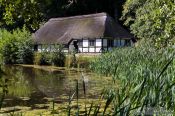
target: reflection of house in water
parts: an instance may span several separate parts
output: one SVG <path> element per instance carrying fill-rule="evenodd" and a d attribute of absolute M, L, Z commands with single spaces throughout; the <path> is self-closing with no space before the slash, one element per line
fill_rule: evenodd
<path fill-rule="evenodd" d="M 37 31 L 33 34 L 37 47 L 36 49 L 41 52 L 44 48 L 45 50 L 44 44 L 49 45 L 46 50 L 51 50 L 53 49 L 55 44 L 62 44 L 65 46 L 64 51 L 67 52 L 71 51 L 73 49 L 77 49 L 78 52 L 83 53 L 98 53 L 102 52 L 106 50 L 109 50 L 115 47 L 130 46 L 131 46 L 132 42 L 132 40 L 131 42 L 132 36 L 128 31 L 121 27 L 118 23 L 114 21 L 114 19 L 107 14 L 105 13 L 100 13 L 96 14 L 86 15 L 61 18 L 53 18 L 51 19 L 43 26 Z"/>

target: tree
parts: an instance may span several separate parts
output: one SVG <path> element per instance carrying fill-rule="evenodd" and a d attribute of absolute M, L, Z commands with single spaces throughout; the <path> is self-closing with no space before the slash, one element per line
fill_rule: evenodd
<path fill-rule="evenodd" d="M 166 46 L 173 43 L 175 35 L 174 29 L 175 27 L 175 4 L 173 0 L 165 0 L 167 1 L 159 0 L 127 0 L 124 6 L 124 9 L 123 14 L 121 19 L 124 20 L 125 24 L 125 25 L 129 26 L 132 33 L 136 35 L 136 37 L 146 39 L 151 39 L 155 44 L 155 45 L 159 47 Z"/>
<path fill-rule="evenodd" d="M 61 17 L 78 15 L 89 14 L 93 13 L 106 12 L 112 16 L 115 17 L 121 14 L 121 7 L 125 0 L 0 0 L 0 27 L 3 27 L 10 30 L 18 28 L 22 28 L 25 24 L 28 29 L 32 32 L 35 32 L 40 26 L 40 24 L 50 19 L 50 18 Z"/>
<path fill-rule="evenodd" d="M 1 0 L 0 2 L 2 10 L 1 9 L 2 14 L 1 23 L 4 22 L 1 26 L 6 27 L 10 28 L 8 29 L 18 28 L 18 27 L 22 28 L 24 25 L 25 24 L 30 31 L 32 31 L 36 30 L 39 26 L 40 23 L 42 19 L 42 12 L 40 12 L 39 6 L 39 2 L 38 2 L 35 0 Z"/>

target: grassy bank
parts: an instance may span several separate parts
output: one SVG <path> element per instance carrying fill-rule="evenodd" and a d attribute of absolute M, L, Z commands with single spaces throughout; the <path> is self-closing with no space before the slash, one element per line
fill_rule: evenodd
<path fill-rule="evenodd" d="M 61 66 L 64 67 L 65 67 L 69 69 L 70 68 L 76 68 L 80 69 L 81 68 L 88 69 L 89 67 L 90 62 L 94 60 L 94 59 L 98 57 L 99 56 L 90 55 L 86 54 L 88 55 L 74 54 L 65 54 L 65 58 L 61 60 L 62 64 L 65 64 Z M 52 63 L 52 52 L 45 53 L 41 53 L 37 52 L 35 54 L 34 60 L 34 64 L 37 65 L 49 65 L 56 66 L 58 65 L 54 65 L 53 61 Z M 59 60 L 58 58 L 57 60 Z M 44 63 L 43 61 L 44 59 Z M 59 67 L 59 65 L 57 66 Z"/>

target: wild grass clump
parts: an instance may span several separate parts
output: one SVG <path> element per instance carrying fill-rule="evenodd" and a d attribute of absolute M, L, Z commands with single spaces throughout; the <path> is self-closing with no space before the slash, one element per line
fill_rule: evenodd
<path fill-rule="evenodd" d="M 129 48 L 119 48 L 111 52 L 107 53 L 103 55 L 99 58 L 92 62 L 91 67 L 92 70 L 101 74 L 108 75 L 113 78 L 113 83 L 110 83 L 115 85 L 117 80 L 119 83 L 119 88 L 117 89 L 110 88 L 104 95 L 107 96 L 107 106 L 111 100 L 114 108 L 113 115 L 135 115 L 146 114 L 150 112 L 147 110 L 152 110 L 151 115 L 155 114 L 157 109 L 164 109 L 166 111 L 174 111 L 175 103 L 175 76 L 174 78 L 175 72 L 175 61 L 174 57 L 175 53 L 174 48 L 170 47 L 159 49 L 154 48 L 149 42 L 143 41 L 140 46 Z"/>
<path fill-rule="evenodd" d="M 96 57 L 88 55 L 84 55 L 72 53 L 70 54 L 69 54 L 66 56 L 65 65 L 67 68 L 73 68 L 71 67 L 76 68 L 83 68 L 88 69 L 90 64 Z"/>

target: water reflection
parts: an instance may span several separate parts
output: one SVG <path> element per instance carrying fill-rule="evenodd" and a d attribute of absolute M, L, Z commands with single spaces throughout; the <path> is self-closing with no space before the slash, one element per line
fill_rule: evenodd
<path fill-rule="evenodd" d="M 20 105 L 24 106 L 29 106 L 33 108 L 35 108 L 35 104 L 43 104 L 47 103 L 49 98 L 54 98 L 59 100 L 56 101 L 60 102 L 64 102 L 63 96 L 68 96 L 71 94 L 70 91 L 73 93 L 75 89 L 75 79 L 79 79 L 79 83 L 81 80 L 81 73 L 80 73 L 76 71 L 56 70 L 52 70 L 48 71 L 42 69 L 38 69 L 30 67 L 14 66 L 8 65 L 10 66 L 4 66 L 3 68 L 6 74 L 3 78 L 7 78 L 10 80 L 8 84 L 9 84 L 8 88 L 9 92 L 5 99 L 4 106 L 5 107 Z M 95 77 L 92 77 L 95 75 L 89 74 L 88 73 L 85 75 L 89 75 L 85 78 L 89 78 L 87 82 L 88 84 L 88 89 L 91 90 L 95 90 L 95 92 L 89 91 L 89 97 L 93 97 L 97 95 L 98 93 L 98 89 L 101 90 L 104 86 L 106 82 L 101 79 L 97 80 L 93 80 L 95 79 L 99 79 Z M 80 84 L 80 91 L 83 89 L 81 83 Z M 84 91 L 80 92 L 80 96 L 83 96 L 83 92 Z"/>

